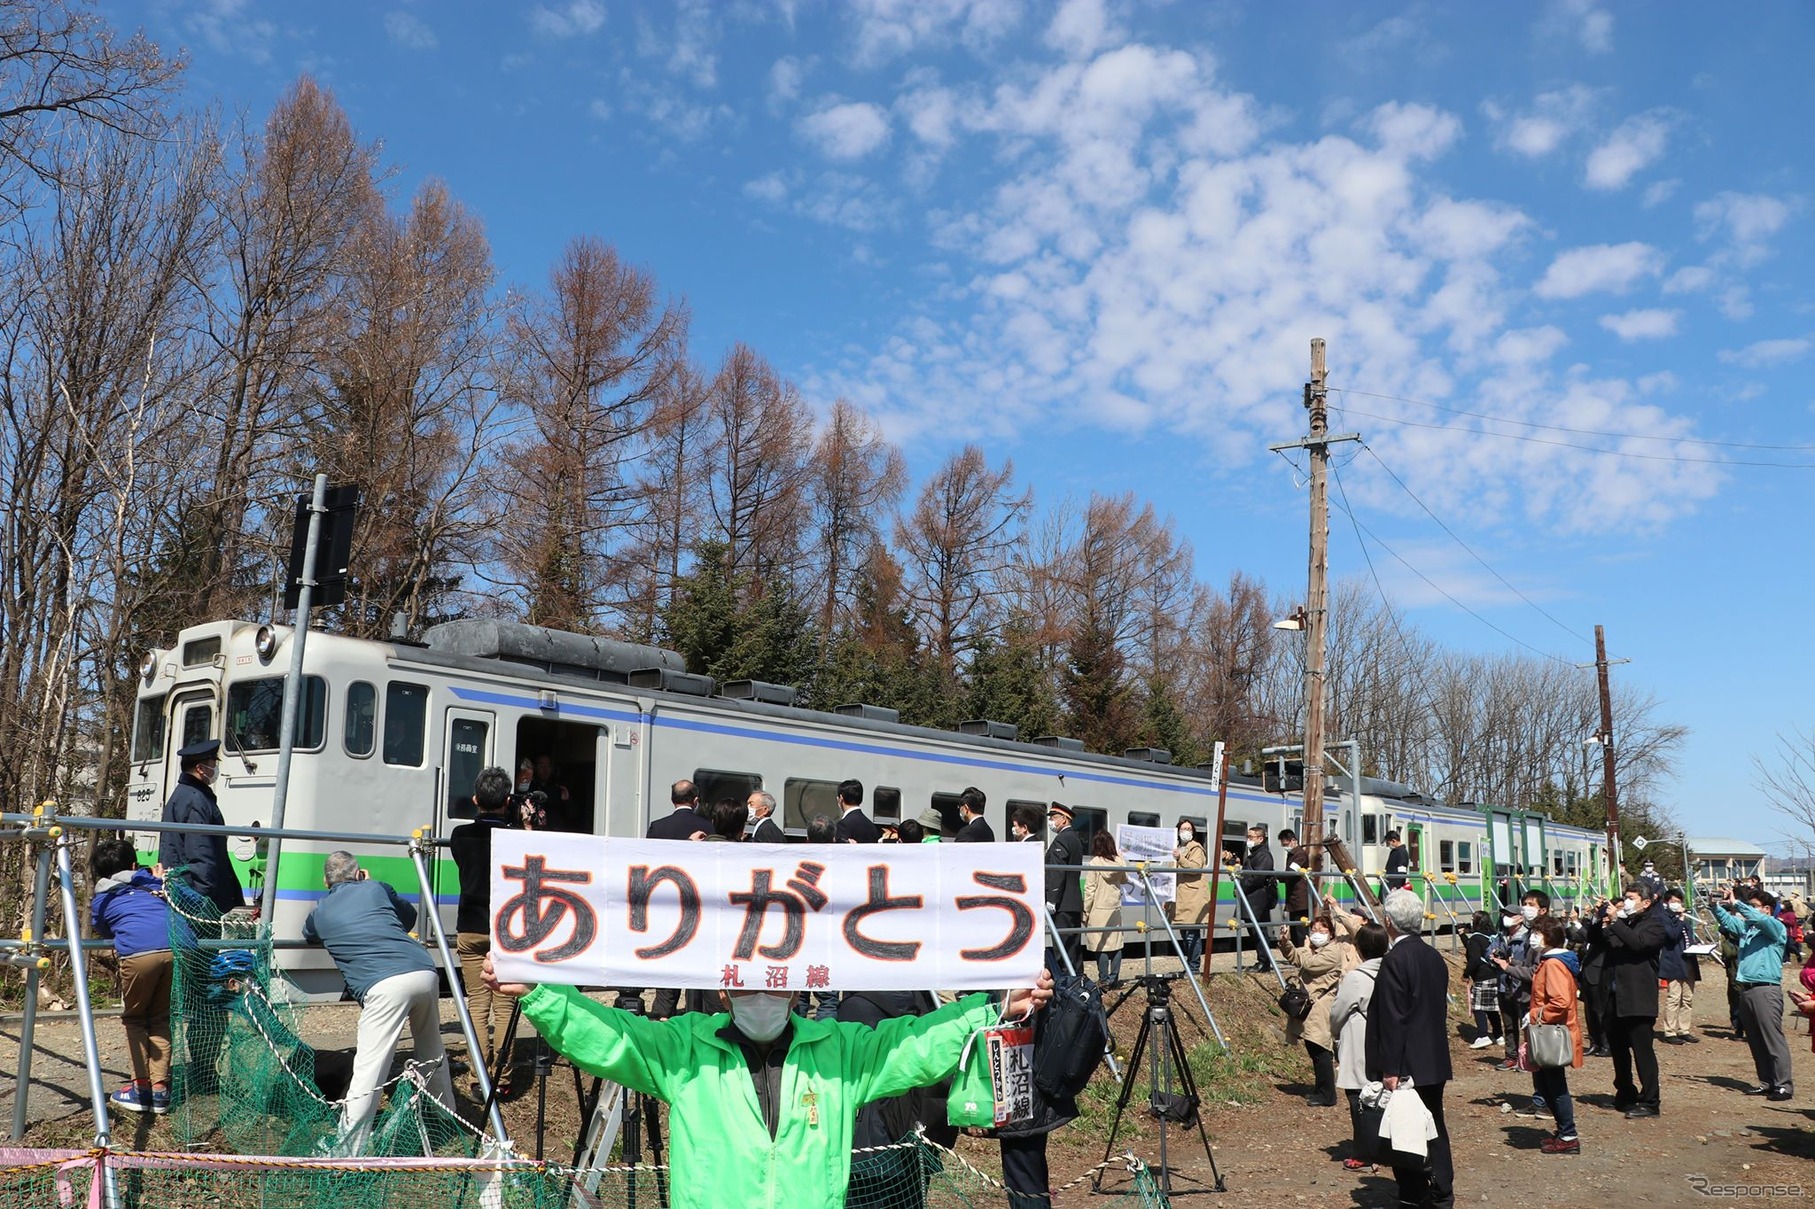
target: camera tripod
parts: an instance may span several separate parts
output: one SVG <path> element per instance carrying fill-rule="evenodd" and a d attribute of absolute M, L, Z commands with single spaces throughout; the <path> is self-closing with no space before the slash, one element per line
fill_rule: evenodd
<path fill-rule="evenodd" d="M 1128 1059 L 1128 1074 L 1124 1079 L 1102 1159 L 1110 1159 L 1135 1087 L 1135 1076 L 1146 1057 L 1148 1074 L 1148 1110 L 1159 1122 L 1159 1187 L 1169 1197 L 1173 1192 L 1168 1146 L 1168 1124 L 1195 1125 L 1213 1180 L 1204 1190 L 1226 1192 L 1202 1119 L 1199 1097 L 1170 1005 L 1171 981 L 1186 975 L 1147 975 L 1140 975 L 1107 1011 L 1110 1016 L 1138 991 L 1145 991 L 1143 1019 Z M 1099 1169 L 1093 1180 L 1093 1191 L 1101 1193 L 1104 1169 Z M 1196 1180 L 1181 1173 L 1182 1178 Z"/>

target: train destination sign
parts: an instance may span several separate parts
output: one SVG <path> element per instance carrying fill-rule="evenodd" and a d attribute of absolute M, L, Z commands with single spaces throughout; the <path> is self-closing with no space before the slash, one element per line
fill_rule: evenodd
<path fill-rule="evenodd" d="M 1042 849 L 1035 844 L 899 845 L 779 845 L 622 839 L 568 833 L 497 830 L 491 836 L 492 957 L 500 981 L 573 985 L 775 990 L 912 989 L 978 990 L 1033 985 L 1042 969 L 1045 935 Z"/>

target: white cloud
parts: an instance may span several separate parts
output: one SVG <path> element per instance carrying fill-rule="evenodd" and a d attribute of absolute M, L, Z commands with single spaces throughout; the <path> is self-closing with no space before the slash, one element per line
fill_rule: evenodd
<path fill-rule="evenodd" d="M 1669 200 L 1678 190 L 1682 182 L 1679 178 L 1672 178 L 1654 182 L 1645 188 L 1641 198 L 1641 204 L 1646 208 L 1653 208 Z"/>
<path fill-rule="evenodd" d="M 687 78 L 696 88 L 713 89 L 717 83 L 717 56 L 713 49 L 718 37 L 715 12 L 708 0 L 681 0 L 676 6 L 674 32 L 667 45 L 667 69 L 673 75 Z"/>
<path fill-rule="evenodd" d="M 1665 338 L 1677 334 L 1681 311 L 1662 309 L 1638 309 L 1619 314 L 1603 315 L 1599 321 L 1601 326 L 1626 342 Z"/>
<path fill-rule="evenodd" d="M 802 137 L 828 158 L 840 160 L 855 160 L 871 154 L 887 142 L 890 135 L 890 123 L 887 113 L 877 105 L 867 102 L 834 103 L 799 120 L 797 128 Z"/>
<path fill-rule="evenodd" d="M 1535 272 L 1522 247 L 1539 227 L 1517 206 L 1440 189 L 1426 164 L 1454 148 L 1462 130 L 1454 115 L 1420 104 L 1391 104 L 1313 138 L 1262 137 L 1274 120 L 1254 98 L 1222 84 L 1207 53 L 1129 42 L 1085 59 L 1009 59 L 993 66 L 993 88 L 948 83 L 924 68 L 901 73 L 888 117 L 902 128 L 904 155 L 963 157 L 966 184 L 916 197 L 932 247 L 925 295 L 887 336 L 800 374 L 810 398 L 847 397 L 873 412 L 896 440 L 1012 439 L 1032 426 L 1099 432 L 1163 434 L 1229 466 L 1247 465 L 1278 427 L 1280 391 L 1301 380 L 1310 337 L 1330 340 L 1333 382 L 1405 398 L 1467 399 L 1467 407 L 1515 419 L 1661 436 L 1652 453 L 1688 433 L 1688 422 L 1657 406 L 1658 388 L 1558 364 L 1576 332 L 1562 322 L 1511 326 L 1540 277 L 1542 298 L 1625 290 L 1665 272 L 1664 254 L 1644 243 L 1569 249 Z M 1368 422 L 1371 440 L 1391 464 L 1430 467 L 1426 500 L 1555 531 L 1645 528 L 1697 507 L 1720 482 L 1715 467 L 1607 458 L 1586 450 L 1482 439 L 1462 420 L 1450 429 Z M 845 229 L 914 229 L 900 211 L 900 180 L 914 169 L 875 159 L 876 171 L 762 178 L 745 192 Z M 1404 414 L 1429 426 L 1430 411 Z M 1355 404 L 1388 414 L 1388 403 Z"/>
<path fill-rule="evenodd" d="M 1594 0 L 1558 0 L 1539 28 L 1540 37 L 1549 39 L 1560 35 L 1574 39 L 1586 51 L 1592 54 L 1604 54 L 1613 50 L 1614 15 Z"/>
<path fill-rule="evenodd" d="M 791 56 L 786 56 L 777 60 L 771 67 L 768 78 L 768 98 L 772 109 L 780 110 L 799 97 L 805 76 L 805 69 L 801 61 Z"/>
<path fill-rule="evenodd" d="M 529 21 L 532 32 L 540 36 L 558 39 L 563 39 L 594 34 L 605 25 L 606 11 L 600 0 L 569 0 L 569 3 L 552 8 L 539 4 L 531 9 Z"/>
<path fill-rule="evenodd" d="M 1757 369 L 1786 364 L 1800 359 L 1808 353 L 1811 347 L 1811 340 L 1804 338 L 1780 338 L 1759 341 L 1738 350 L 1723 350 L 1718 355 L 1721 362 L 1751 369 Z"/>
<path fill-rule="evenodd" d="M 1669 117 L 1659 112 L 1653 112 L 1629 118 L 1589 154 L 1585 167 L 1585 182 L 1591 188 L 1604 191 L 1623 188 L 1633 176 L 1661 158 L 1665 150 L 1670 127 Z"/>
<path fill-rule="evenodd" d="M 771 204 L 778 204 L 788 197 L 788 185 L 780 172 L 772 172 L 760 178 L 747 182 L 744 187 L 745 194 L 761 201 Z"/>
<path fill-rule="evenodd" d="M 1572 249 L 1559 254 L 1533 289 L 1537 296 L 1554 299 L 1569 299 L 1596 292 L 1626 293 L 1641 278 L 1656 275 L 1662 271 L 1665 256 L 1657 249 L 1641 242 L 1629 242 L 1617 245 L 1595 245 Z"/>
<path fill-rule="evenodd" d="M 1535 98 L 1529 111 L 1514 114 L 1491 102 L 1483 105 L 1483 111 L 1497 131 L 1496 141 L 1498 145 L 1527 158 L 1538 159 L 1553 153 L 1588 125 L 1596 100 L 1596 94 L 1591 88 L 1578 84 L 1566 88 L 1544 92 Z"/>
<path fill-rule="evenodd" d="M 1792 205 L 1783 199 L 1761 194 L 1748 194 L 1726 191 L 1696 206 L 1694 212 L 1699 235 L 1704 241 L 1725 239 L 1738 266 L 1749 267 L 1763 261 L 1769 253 L 1767 241 L 1784 228 L 1792 213 Z"/>
<path fill-rule="evenodd" d="M 593 98 L 588 105 L 588 115 L 596 121 L 606 121 L 611 118 L 613 111 L 610 103 L 602 98 Z"/>
<path fill-rule="evenodd" d="M 423 21 L 412 14 L 399 10 L 394 10 L 385 14 L 384 23 L 387 35 L 393 43 L 410 50 L 432 50 L 438 46 L 438 38 L 432 29 Z"/>
<path fill-rule="evenodd" d="M 198 36 L 219 54 L 263 65 L 271 60 L 271 47 L 278 34 L 276 22 L 249 14 L 254 7 L 248 0 L 203 0 L 183 18 L 184 26 Z"/>
<path fill-rule="evenodd" d="M 845 8 L 854 22 L 855 58 L 859 66 L 874 66 L 925 46 L 943 46 L 956 41 L 975 51 L 991 47 L 1020 24 L 1023 15 L 1020 0 L 847 0 Z"/>
<path fill-rule="evenodd" d="M 1669 294 L 1702 292 L 1711 287 L 1715 280 L 1715 272 L 1706 266 L 1685 266 L 1670 275 L 1664 282 L 1662 288 L 1664 293 Z"/>
<path fill-rule="evenodd" d="M 1045 43 L 1073 58 L 1088 57 L 1120 37 L 1106 10 L 1104 0 L 1064 0 L 1044 34 Z"/>

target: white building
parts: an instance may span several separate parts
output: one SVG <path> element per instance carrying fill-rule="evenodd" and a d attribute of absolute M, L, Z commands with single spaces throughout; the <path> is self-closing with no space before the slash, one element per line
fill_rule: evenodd
<path fill-rule="evenodd" d="M 1752 876 L 1765 877 L 1768 855 L 1764 849 L 1747 841 L 1730 837 L 1688 837 L 1687 842 L 1694 879 L 1700 892 L 1715 893 L 1721 884 Z"/>

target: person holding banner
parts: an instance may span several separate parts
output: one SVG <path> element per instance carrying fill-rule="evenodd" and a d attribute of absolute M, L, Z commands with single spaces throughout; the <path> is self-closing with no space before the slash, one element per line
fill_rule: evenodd
<path fill-rule="evenodd" d="M 1000 1012 L 985 994 L 973 994 L 923 1016 L 883 1020 L 875 1026 L 810 1019 L 793 1013 L 798 993 L 751 990 L 720 991 L 726 1014 L 693 1014 L 658 1022 L 587 998 L 572 986 L 499 983 L 489 955 L 484 976 L 495 993 L 521 999 L 523 1017 L 578 1068 L 669 1104 L 672 1145 L 669 1188 L 673 1209 L 836 1209 L 846 1202 L 855 1114 L 866 1103 L 932 1084 L 953 1073 L 967 1041 L 1005 1016 L 1023 1018 L 1052 1000 L 1052 978 L 1043 971 L 1034 987 L 1012 991 Z"/>

